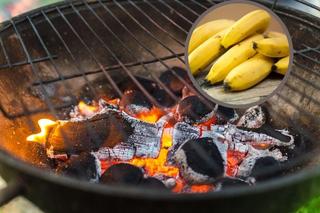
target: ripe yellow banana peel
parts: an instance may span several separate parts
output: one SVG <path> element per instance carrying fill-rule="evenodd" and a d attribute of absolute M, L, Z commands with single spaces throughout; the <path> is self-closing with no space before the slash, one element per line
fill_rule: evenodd
<path fill-rule="evenodd" d="M 268 76 L 272 70 L 273 63 L 273 59 L 270 58 L 260 54 L 255 55 L 255 56 L 236 67 L 228 74 L 224 81 L 224 89 L 227 91 L 237 91 L 244 90 L 250 88 L 260 82 Z"/>
<path fill-rule="evenodd" d="M 225 53 L 214 63 L 205 79 L 208 83 L 213 84 L 223 81 L 228 74 L 232 69 L 250 58 L 256 54 L 256 52 L 253 47 L 253 43 L 254 41 L 258 41 L 262 39 L 264 39 L 264 35 L 258 34 L 253 36 L 252 36 L 241 42 L 230 49 Z"/>
<path fill-rule="evenodd" d="M 228 48 L 233 45 L 254 34 L 258 33 L 262 33 L 268 28 L 271 17 L 270 17 L 269 13 L 263 10 L 256 10 L 247 14 L 241 18 L 232 25 L 230 29 L 225 35 L 221 42 L 222 46 L 226 48 Z"/>
<path fill-rule="evenodd" d="M 225 29 L 231 26 L 235 21 L 227 19 L 218 19 L 220 20 L 216 20 L 208 22 L 196 28 L 192 33 L 192 35 L 189 42 L 188 51 L 189 54 L 198 47 L 204 42 L 213 36 Z"/>

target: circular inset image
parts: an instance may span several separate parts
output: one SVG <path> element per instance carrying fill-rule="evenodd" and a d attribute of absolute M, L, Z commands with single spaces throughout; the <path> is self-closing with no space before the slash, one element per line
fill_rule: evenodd
<path fill-rule="evenodd" d="M 186 57 L 189 73 L 194 84 L 203 94 L 217 103 L 224 106 L 237 108 L 242 107 L 248 107 L 259 104 L 265 101 L 279 90 L 286 80 L 288 76 L 293 59 L 293 50 L 291 38 L 286 27 L 279 17 L 269 9 L 262 5 L 246 1 L 228 1 L 227 3 L 223 3 L 216 5 L 208 10 L 197 20 L 189 33 L 186 46 Z"/>

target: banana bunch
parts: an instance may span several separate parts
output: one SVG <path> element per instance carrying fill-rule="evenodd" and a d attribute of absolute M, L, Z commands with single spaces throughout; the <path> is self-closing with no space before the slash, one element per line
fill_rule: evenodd
<path fill-rule="evenodd" d="M 225 91 L 238 91 L 247 89 L 253 87 L 264 79 L 273 71 L 285 75 L 290 61 L 289 55 L 290 53 L 287 36 L 279 32 L 270 31 L 265 33 L 269 25 L 271 18 L 268 12 L 261 10 L 255 10 L 245 15 L 237 21 L 224 19 L 211 21 L 195 29 L 191 37 L 188 50 L 189 54 L 188 59 L 190 71 L 195 76 L 204 71 L 211 63 L 212 65 L 205 79 L 208 83 L 212 85 L 223 82 Z"/>

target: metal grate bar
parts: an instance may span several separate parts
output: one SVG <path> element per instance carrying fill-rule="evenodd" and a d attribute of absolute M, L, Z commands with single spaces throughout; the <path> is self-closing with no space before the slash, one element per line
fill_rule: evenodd
<path fill-rule="evenodd" d="M 85 2 L 86 5 L 93 14 L 99 21 L 108 31 L 108 32 L 112 34 L 115 39 L 124 47 L 129 54 L 137 60 L 138 60 L 136 56 L 134 54 L 124 43 L 115 33 L 101 18 L 93 9 L 90 5 Z M 179 99 L 164 85 L 154 73 L 148 70 L 144 63 L 140 62 L 139 64 L 143 67 L 146 72 L 150 74 L 153 79 L 167 92 L 174 101 L 176 101 Z"/>
<path fill-rule="evenodd" d="M 304 65 L 300 63 L 296 63 L 294 60 L 295 64 L 296 65 L 304 69 L 306 70 L 304 71 L 307 71 L 315 75 L 320 77 L 320 73 L 319 73 L 316 71 L 311 69 Z"/>
<path fill-rule="evenodd" d="M 6 60 L 8 67 L 11 68 L 12 66 L 12 65 L 7 52 L 5 46 L 4 46 L 2 37 L 0 37 L 0 44 Z"/>
<path fill-rule="evenodd" d="M 58 12 L 61 16 L 65 22 L 74 34 L 79 40 L 81 43 L 86 49 L 89 53 L 94 59 L 98 66 L 102 69 L 105 76 L 110 83 L 113 87 L 120 97 L 122 97 L 123 94 L 111 77 L 106 71 L 103 66 L 98 60 L 95 56 L 91 49 L 88 46 L 80 36 L 71 24 L 67 19 L 60 9 L 58 7 L 56 8 Z"/>
<path fill-rule="evenodd" d="M 178 0 L 173 0 L 180 5 L 193 14 L 198 17 L 199 16 L 201 15 L 195 11 L 191 8 L 187 6 L 183 3 Z"/>
<path fill-rule="evenodd" d="M 30 61 L 31 68 L 34 75 L 37 79 L 37 80 L 41 81 L 41 78 L 39 74 L 39 69 L 36 68 L 32 61 L 32 59 L 30 55 L 19 31 L 18 30 L 16 25 L 12 19 L 11 21 L 12 25 L 15 33 L 16 33 L 18 39 L 22 46 L 24 52 L 26 56 L 28 61 Z M 44 97 L 45 101 L 49 108 L 52 114 L 58 119 L 57 114 L 50 99 L 48 98 L 49 96 L 43 84 L 40 84 L 41 90 L 41 91 L 44 95 Z"/>
<path fill-rule="evenodd" d="M 32 61 L 27 60 L 25 61 L 12 63 L 4 64 L 0 65 L 0 69 L 10 68 L 18 66 L 29 65 L 32 63 L 37 63 L 45 61 L 48 61 L 49 59 L 49 58 L 47 55 L 46 57 L 42 57 L 34 59 L 32 59 Z M 7 52 L 5 52 L 5 57 L 8 57 Z M 51 57 L 56 58 L 58 57 L 55 55 Z M 1 48 L 3 48 L 5 47 L 1 44 L 3 47 Z"/>
<path fill-rule="evenodd" d="M 174 75 L 185 85 L 193 92 L 200 95 L 193 87 L 189 85 L 189 83 L 184 80 L 186 79 L 184 79 L 177 74 L 176 74 L 174 70 L 170 67 L 162 60 L 158 57 L 157 58 L 156 54 L 147 47 L 140 41 L 139 40 L 119 19 L 112 11 L 101 2 L 101 0 L 98 0 L 105 9 L 119 24 L 121 26 L 131 35 L 134 40 L 138 42 L 141 46 L 163 65 L 167 70 L 170 70 L 173 75 Z M 202 97 L 204 105 L 205 104 L 210 107 L 213 105 L 208 101 Z"/>
<path fill-rule="evenodd" d="M 64 82 L 63 85 L 65 88 L 68 94 L 68 96 L 72 98 L 72 103 L 70 104 L 77 104 L 77 99 L 71 92 L 71 85 L 66 82 L 64 77 L 59 70 L 56 64 L 54 63 L 52 54 L 51 54 L 42 38 L 39 33 L 39 32 L 36 27 L 32 20 L 29 16 L 27 16 L 27 20 L 28 20 L 35 34 L 41 45 L 45 51 L 48 56 L 50 63 L 54 68 L 55 71 L 58 75 L 62 82 Z M 40 85 L 44 83 L 39 82 L 39 86 Z"/>
<path fill-rule="evenodd" d="M 186 34 L 188 34 L 188 31 L 184 29 L 178 24 L 166 15 L 163 13 L 156 7 L 148 1 L 144 0 L 143 1 L 143 2 L 150 6 L 152 8 L 156 11 L 163 17 L 172 24 L 180 30 Z"/>
<path fill-rule="evenodd" d="M 152 33 L 145 27 L 134 17 L 132 16 L 130 12 L 129 12 L 120 4 L 116 2 L 114 3 L 120 8 L 141 28 L 149 35 L 160 44 L 167 50 L 172 54 L 176 56 L 178 60 L 180 60 L 183 64 L 184 62 L 184 60 L 183 60 L 171 49 L 166 45 Z"/>
<path fill-rule="evenodd" d="M 89 76 L 87 75 L 92 75 L 104 72 L 100 69 L 94 69 L 96 70 L 86 71 L 83 73 L 76 74 L 68 76 L 64 76 L 65 80 L 70 79 L 77 78 L 83 76 L 83 74 Z M 137 66 L 142 64 L 146 65 L 151 64 L 158 61 L 157 59 L 153 59 L 151 60 L 143 61 L 128 63 L 125 64 L 126 67 L 132 67 Z M 60 78 L 52 78 L 54 79 L 46 80 L 42 81 L 43 84 L 48 84 L 57 82 L 61 80 Z M 105 69 L 107 71 L 115 70 L 121 68 L 120 65 L 113 65 L 111 66 L 106 66 Z M 177 57 L 175 56 L 168 56 L 164 57 L 159 58 L 164 61 L 169 60 Z M 32 84 L 35 86 L 40 84 L 41 83 L 36 81 Z M 185 55 L 183 53 L 179 53 L 178 56 L 181 57 Z"/>
<path fill-rule="evenodd" d="M 320 119 L 319 117 L 315 117 L 314 114 L 311 113 L 305 110 L 298 105 L 292 102 L 290 99 L 279 93 L 277 95 L 283 100 L 296 109 L 302 114 L 308 117 L 310 117 L 311 121 L 312 121 L 312 120 L 316 122 L 319 127 L 320 125 Z"/>
<path fill-rule="evenodd" d="M 307 54 L 301 53 L 297 54 L 317 64 L 320 64 L 320 61 L 317 60 L 311 57 L 306 55 Z"/>
<path fill-rule="evenodd" d="M 307 85 L 311 85 L 315 88 L 319 90 L 320 90 L 320 86 L 316 84 L 315 83 L 308 80 L 300 76 L 300 75 L 293 72 L 289 75 L 291 75 L 307 84 Z M 306 69 L 305 69 L 305 71 L 310 71 Z"/>
<path fill-rule="evenodd" d="M 184 43 L 179 40 L 176 38 L 169 32 L 162 27 L 155 21 L 146 13 L 139 7 L 138 7 L 136 3 L 135 3 L 130 0 L 127 1 L 133 6 L 144 16 L 151 22 L 159 29 L 169 36 L 172 39 L 182 46 L 184 46 Z"/>
<path fill-rule="evenodd" d="M 320 30 L 320 26 L 311 22 L 310 22 L 305 19 L 299 17 L 295 15 L 275 9 L 274 12 L 276 12 L 278 14 L 283 15 L 290 18 L 306 24 L 307 24 L 312 27 L 318 29 L 316 30 Z"/>
<path fill-rule="evenodd" d="M 285 86 L 287 87 L 291 90 L 297 93 L 303 97 L 303 98 L 307 98 L 318 105 L 320 105 L 320 101 L 317 100 L 311 96 L 307 95 L 306 93 L 302 92 L 295 87 L 291 84 L 290 83 L 286 83 Z M 307 82 L 300 78 L 298 79 L 300 80 L 304 83 L 308 83 Z"/>
<path fill-rule="evenodd" d="M 159 106 L 161 105 L 156 101 L 154 97 L 150 95 L 150 94 L 140 83 L 134 76 L 120 60 L 110 48 L 105 43 L 97 33 L 92 28 L 85 19 L 75 7 L 71 2 L 71 6 L 76 13 L 83 22 L 87 27 L 94 35 L 103 46 L 112 56 L 132 80 L 144 94 L 154 105 Z M 108 78 L 109 82 L 119 90 L 118 86 L 116 84 L 108 73 L 104 68 L 100 62 L 99 62 L 94 54 L 87 45 L 85 45 L 89 51 L 91 55 L 95 58 L 96 61 L 103 70 L 106 77 Z M 74 30 L 74 29 L 70 23 L 66 18 L 65 21 L 67 21 L 69 26 Z M 78 38 L 82 40 L 78 33 L 74 32 L 77 36 Z M 62 13 L 61 14 L 64 16 Z"/>
<path fill-rule="evenodd" d="M 190 20 L 183 15 L 178 11 L 171 6 L 165 1 L 161 0 L 158 1 L 160 2 L 168 8 L 169 10 L 174 12 L 180 17 L 191 25 L 193 24 L 193 21 Z"/>
<path fill-rule="evenodd" d="M 311 3 L 304 0 L 294 0 L 300 3 L 310 7 L 319 11 L 320 11 L 320 7 L 317 6 Z"/>
<path fill-rule="evenodd" d="M 41 12 L 45 19 L 53 30 L 59 39 L 62 43 L 67 52 L 71 58 L 75 65 L 77 70 L 84 79 L 86 83 L 87 83 L 90 90 L 93 95 L 95 96 L 97 95 L 96 91 L 87 77 L 85 73 L 81 67 L 79 66 L 75 57 L 68 45 L 67 45 L 65 41 L 57 29 L 49 18 L 44 11 L 41 11 Z M 43 83 L 38 81 L 39 83 L 37 84 Z"/>
<path fill-rule="evenodd" d="M 206 10 L 208 8 L 202 4 L 202 1 L 201 3 L 196 0 L 191 0 L 192 2 L 196 4 L 200 7 L 201 7 Z"/>

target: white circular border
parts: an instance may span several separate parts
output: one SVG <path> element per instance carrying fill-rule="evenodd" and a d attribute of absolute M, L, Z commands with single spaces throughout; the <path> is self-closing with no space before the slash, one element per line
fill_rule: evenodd
<path fill-rule="evenodd" d="M 243 0 L 229 0 L 231 1 L 219 3 L 209 8 L 197 18 L 193 25 L 189 31 L 186 41 L 185 46 L 185 61 L 187 71 L 190 78 L 192 82 L 195 87 L 203 96 L 217 104 L 223 106 L 231 108 L 248 108 L 257 105 L 259 105 L 267 101 L 282 89 L 287 81 L 292 69 L 294 54 L 294 50 L 292 40 L 289 32 L 286 26 L 283 22 L 280 17 L 267 7 L 259 3 Z M 189 43 L 192 33 L 196 27 L 203 18 L 214 10 L 220 7 L 230 4 L 234 4 L 235 3 L 248 4 L 266 10 L 279 23 L 288 39 L 290 52 L 289 64 L 288 69 L 280 84 L 277 87 L 277 88 L 264 98 L 258 101 L 247 104 L 234 105 L 223 102 L 211 96 L 202 89 L 194 77 L 191 73 L 189 67 L 188 53 Z"/>

